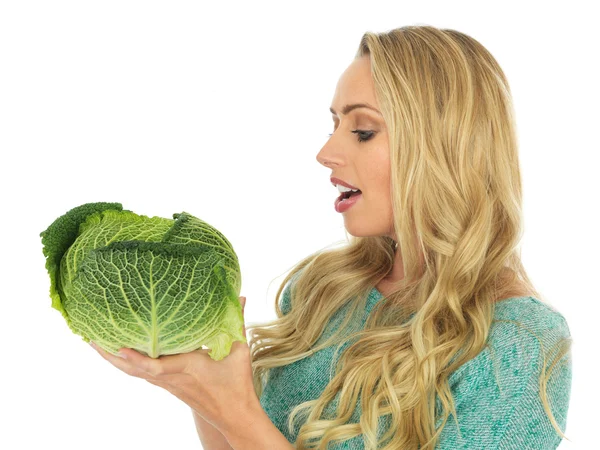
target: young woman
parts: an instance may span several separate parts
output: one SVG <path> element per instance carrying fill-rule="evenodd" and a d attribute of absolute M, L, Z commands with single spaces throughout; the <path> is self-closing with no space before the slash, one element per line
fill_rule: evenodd
<path fill-rule="evenodd" d="M 522 233 L 522 193 L 513 110 L 508 82 L 497 62 L 479 42 L 457 31 L 426 26 L 409 26 L 382 33 L 365 33 L 354 60 L 340 77 L 331 107 L 334 130 L 316 160 L 331 170 L 331 183 L 343 192 L 334 204 L 351 236 L 348 245 L 316 252 L 297 263 L 278 291 L 275 305 L 278 318 L 272 323 L 248 328 L 248 342 L 235 342 L 228 357 L 215 362 L 202 350 L 152 359 L 130 349 L 120 349 L 125 360 L 99 349 L 103 357 L 127 373 L 166 389 L 191 406 L 202 445 L 208 450 L 241 449 L 382 449 L 386 450 L 439 449 L 555 449 L 564 436 L 572 378 L 570 330 L 564 317 L 542 299 L 531 283 L 520 260 L 518 246 Z"/>
<path fill-rule="evenodd" d="M 248 327 L 255 387 L 265 412 L 287 439 L 301 450 L 318 441 L 318 449 L 359 449 L 555 449 L 565 430 L 571 383 L 570 332 L 564 316 L 543 301 L 526 274 L 517 247 L 523 231 L 522 191 L 513 108 L 508 82 L 498 63 L 478 41 L 457 31 L 426 26 L 409 26 L 382 33 L 364 33 L 355 59 L 340 77 L 332 103 L 333 133 L 316 157 L 318 162 L 331 170 L 331 183 L 343 192 L 335 204 L 351 237 L 347 246 L 315 252 L 297 264 L 281 285 L 276 298 L 277 321 L 262 326 Z"/>

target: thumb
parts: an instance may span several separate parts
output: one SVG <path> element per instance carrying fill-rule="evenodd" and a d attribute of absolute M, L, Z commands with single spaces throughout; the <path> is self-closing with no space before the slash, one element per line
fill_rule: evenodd
<path fill-rule="evenodd" d="M 246 337 L 246 331 L 244 314 L 244 310 L 246 301 L 246 297 L 242 296 L 239 297 L 239 298 L 242 308 L 242 316 L 244 321 L 242 329 L 242 334 L 243 332 L 244 337 Z"/>

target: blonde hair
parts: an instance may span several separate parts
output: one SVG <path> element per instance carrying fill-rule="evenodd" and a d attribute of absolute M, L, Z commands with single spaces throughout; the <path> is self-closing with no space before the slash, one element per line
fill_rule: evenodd
<path fill-rule="evenodd" d="M 365 305 L 368 294 L 392 270 L 395 242 L 387 236 L 351 237 L 348 244 L 340 248 L 321 250 L 301 260 L 283 280 L 276 295 L 276 321 L 248 328 L 255 389 L 260 398 L 271 368 L 290 364 L 332 344 L 354 339 L 335 366 L 335 374 L 319 398 L 296 406 L 287 421 L 290 431 L 296 415 L 304 411 L 306 420 L 297 433 L 296 449 L 313 448 L 325 449 L 331 440 L 344 440 L 363 434 L 369 448 L 378 448 L 377 428 L 380 415 L 391 414 L 391 427 L 383 437 L 384 449 L 433 449 L 451 411 L 457 416 L 448 382 L 449 374 L 484 350 L 495 311 L 495 301 L 505 298 L 516 285 L 524 286 L 530 294 L 541 300 L 524 270 L 517 246 L 522 236 L 522 192 L 513 108 L 508 82 L 497 62 L 478 41 L 457 31 L 426 26 L 407 26 L 382 33 L 365 32 L 355 57 L 369 57 L 377 97 L 389 134 L 393 220 L 405 275 L 392 293 L 384 297 L 371 312 L 364 329 L 342 338 L 342 331 Z M 540 381 L 542 402 L 554 426 L 564 438 L 548 405 L 545 387 L 554 366 L 571 348 L 571 339 L 561 340 L 559 351 L 547 374 L 544 366 Z M 344 322 L 330 338 L 313 348 L 331 317 L 346 304 L 352 306 Z M 289 280 L 294 281 L 291 291 L 292 312 L 283 316 L 279 305 L 282 292 Z M 434 395 L 438 394 L 445 414 L 442 427 L 435 432 Z M 337 394 L 339 398 L 336 417 L 324 419 L 320 415 Z M 358 403 L 360 391 L 369 395 L 362 395 L 360 423 L 347 423 Z"/>

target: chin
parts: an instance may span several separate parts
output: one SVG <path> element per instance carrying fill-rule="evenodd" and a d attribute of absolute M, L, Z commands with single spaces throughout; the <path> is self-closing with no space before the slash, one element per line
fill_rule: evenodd
<path fill-rule="evenodd" d="M 346 223 L 345 226 L 346 231 L 351 235 L 355 237 L 363 237 L 378 236 L 384 233 L 379 233 L 375 230 L 373 230 L 366 225 L 364 225 L 353 223 Z M 347 222 L 352 222 L 352 220 L 347 220 Z"/>

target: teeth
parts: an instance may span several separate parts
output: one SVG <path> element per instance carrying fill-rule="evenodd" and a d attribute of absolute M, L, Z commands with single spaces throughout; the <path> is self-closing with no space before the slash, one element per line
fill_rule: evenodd
<path fill-rule="evenodd" d="M 343 193 L 351 191 L 356 192 L 359 190 L 357 189 L 351 189 L 341 185 L 336 185 L 337 188 L 340 193 Z"/>

